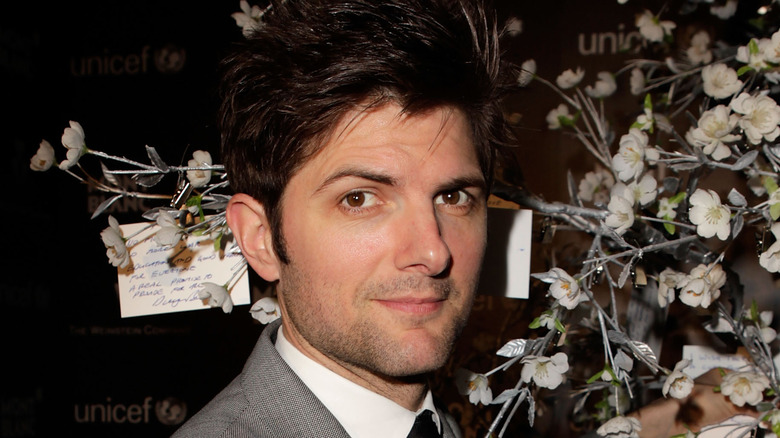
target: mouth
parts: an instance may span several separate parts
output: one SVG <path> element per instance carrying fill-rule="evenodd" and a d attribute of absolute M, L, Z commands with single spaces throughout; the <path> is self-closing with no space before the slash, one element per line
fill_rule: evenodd
<path fill-rule="evenodd" d="M 424 316 L 432 314 L 438 311 L 443 306 L 445 299 L 436 297 L 429 298 L 407 297 L 398 297 L 400 298 L 384 299 L 377 299 L 376 302 L 392 310 L 416 316 Z"/>

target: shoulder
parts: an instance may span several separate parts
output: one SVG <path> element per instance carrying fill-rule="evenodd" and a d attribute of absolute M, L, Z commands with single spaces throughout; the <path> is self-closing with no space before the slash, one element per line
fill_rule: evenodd
<path fill-rule="evenodd" d="M 271 333 L 275 334 L 276 325 L 266 327 L 240 374 L 205 406 L 184 424 L 173 436 L 174 438 L 199 437 L 273 436 L 261 433 L 269 427 L 264 424 L 261 410 L 273 409 L 272 399 L 277 395 L 267 392 L 266 374 L 261 371 L 264 365 L 273 366 L 267 363 L 275 351 L 270 337 Z"/>

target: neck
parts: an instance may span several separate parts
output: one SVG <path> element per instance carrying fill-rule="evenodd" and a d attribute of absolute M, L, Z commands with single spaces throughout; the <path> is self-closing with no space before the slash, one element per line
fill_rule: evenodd
<path fill-rule="evenodd" d="M 306 341 L 292 325 L 287 323 L 283 317 L 283 327 L 285 339 L 304 355 L 337 374 L 386 398 L 411 411 L 417 411 L 422 405 L 428 391 L 427 376 L 421 375 L 397 377 L 382 375 L 367 369 L 350 364 L 331 357 L 319 351 Z"/>

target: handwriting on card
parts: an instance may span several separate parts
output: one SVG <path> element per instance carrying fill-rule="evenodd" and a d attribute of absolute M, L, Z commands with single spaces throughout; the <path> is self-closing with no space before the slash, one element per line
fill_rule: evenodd
<path fill-rule="evenodd" d="M 683 359 L 689 359 L 692 363 L 682 371 L 694 379 L 713 369 L 719 368 L 723 368 L 731 370 L 739 370 L 749 365 L 749 361 L 745 357 L 738 355 L 728 355 L 719 353 L 710 347 L 687 345 L 683 346 Z"/>
<path fill-rule="evenodd" d="M 121 225 L 123 236 L 131 236 L 127 242 L 130 258 L 130 265 L 123 269 L 118 269 L 118 276 L 121 316 L 126 317 L 177 312 L 210 308 L 207 302 L 199 299 L 198 294 L 203 282 L 209 282 L 221 285 L 225 284 L 234 277 L 234 273 L 243 269 L 242 256 L 226 251 L 222 254 L 215 251 L 213 241 L 208 236 L 200 237 L 191 236 L 174 247 L 161 247 L 151 238 L 159 228 L 145 223 Z M 248 275 L 244 271 L 240 278 L 231 280 L 230 294 L 234 305 L 250 304 Z"/>

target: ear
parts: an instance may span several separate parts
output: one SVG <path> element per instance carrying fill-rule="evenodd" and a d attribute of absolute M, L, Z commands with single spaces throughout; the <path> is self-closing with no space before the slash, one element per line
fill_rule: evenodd
<path fill-rule="evenodd" d="M 268 219 L 262 204 L 247 194 L 237 193 L 232 196 L 226 209 L 226 220 L 245 258 L 257 274 L 267 281 L 272 282 L 278 280 L 280 271 L 280 263 L 273 249 L 273 242 Z"/>

